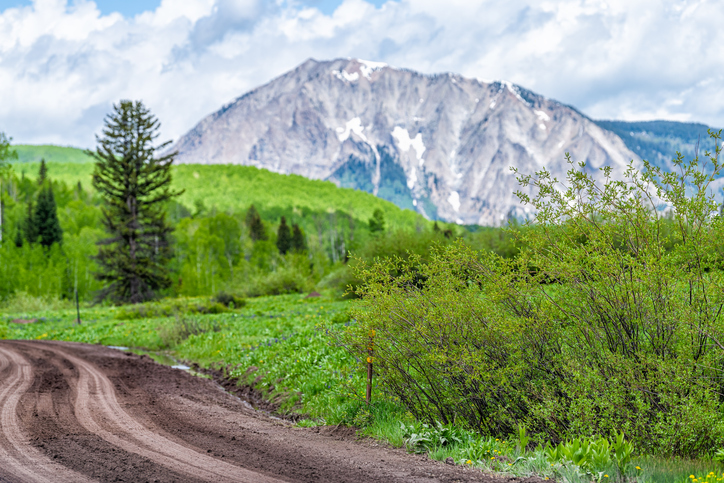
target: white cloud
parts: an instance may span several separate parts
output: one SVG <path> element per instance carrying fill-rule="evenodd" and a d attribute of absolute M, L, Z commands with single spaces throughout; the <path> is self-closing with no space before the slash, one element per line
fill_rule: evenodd
<path fill-rule="evenodd" d="M 202 118 L 243 93 L 291 69 L 308 58 L 360 57 L 427 72 L 453 71 L 471 77 L 509 80 L 539 93 L 573 105 L 594 118 L 643 119 L 661 118 L 696 121 L 724 127 L 724 29 L 724 11 L 719 0 L 506 0 L 391 0 L 378 8 L 362 0 L 344 0 L 330 16 L 294 1 L 236 0 L 164 0 L 157 9 L 127 19 L 117 14 L 103 16 L 92 1 L 37 0 L 29 7 L 6 9 L 0 15 L 0 128 L 20 142 L 49 142 L 91 147 L 111 104 L 122 98 L 142 99 L 162 121 L 164 139 L 177 138 Z"/>

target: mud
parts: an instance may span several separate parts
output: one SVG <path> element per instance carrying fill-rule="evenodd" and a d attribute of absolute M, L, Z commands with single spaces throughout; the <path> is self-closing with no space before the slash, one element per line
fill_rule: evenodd
<path fill-rule="evenodd" d="M 448 465 L 377 444 L 369 440 L 358 441 L 349 428 L 299 428 L 286 421 L 269 417 L 266 411 L 258 411 L 223 390 L 213 382 L 154 362 L 150 358 L 99 346 L 45 341 L 0 341 L 0 481 L 19 482 L 151 481 L 162 482 L 260 482 L 496 482 L 524 480 L 492 477 L 473 469 Z"/>

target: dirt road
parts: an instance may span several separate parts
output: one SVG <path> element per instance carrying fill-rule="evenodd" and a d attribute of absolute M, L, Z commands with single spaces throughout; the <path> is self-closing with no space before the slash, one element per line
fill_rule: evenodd
<path fill-rule="evenodd" d="M 158 365 L 149 358 L 99 346 L 45 341 L 0 341 L 0 482 L 86 482 L 90 481 L 221 482 L 438 482 L 506 481 L 487 477 L 475 470 L 441 464 L 397 450 L 380 447 L 369 441 L 354 441 L 345 430 L 297 428 L 253 410 L 209 381 L 169 367 Z"/>

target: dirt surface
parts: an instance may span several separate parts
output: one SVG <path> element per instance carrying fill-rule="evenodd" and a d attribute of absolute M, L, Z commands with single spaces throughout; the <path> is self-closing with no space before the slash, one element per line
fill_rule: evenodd
<path fill-rule="evenodd" d="M 211 381 L 193 376 L 183 371 L 157 364 L 149 358 L 99 346 L 45 341 L 0 341 L 0 482 L 85 482 L 90 481 L 167 482 L 278 482 L 498 482 L 523 480 L 491 477 L 473 469 L 447 465 L 378 445 L 370 440 L 357 441 L 348 428 L 299 428 L 256 411 L 239 399 L 225 392 Z"/>

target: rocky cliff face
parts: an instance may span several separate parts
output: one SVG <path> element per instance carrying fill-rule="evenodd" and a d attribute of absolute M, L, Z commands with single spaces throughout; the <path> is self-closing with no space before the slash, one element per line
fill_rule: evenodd
<path fill-rule="evenodd" d="M 484 82 L 452 74 L 428 75 L 365 61 L 344 59 L 325 62 L 309 60 L 290 72 L 246 94 L 206 118 L 174 145 L 180 163 L 224 163 L 250 165 L 281 173 L 293 173 L 367 191 L 431 218 L 469 224 L 498 225 L 509 216 L 526 217 L 528 208 L 520 205 L 514 193 L 519 186 L 509 167 L 514 166 L 526 175 L 546 167 L 561 180 L 568 167 L 563 156 L 568 151 L 575 161 L 584 161 L 593 169 L 608 165 L 620 176 L 629 161 L 638 159 L 615 134 L 603 129 L 572 108 L 506 82 Z"/>

